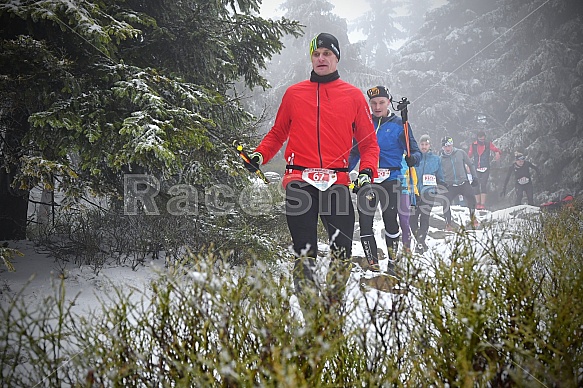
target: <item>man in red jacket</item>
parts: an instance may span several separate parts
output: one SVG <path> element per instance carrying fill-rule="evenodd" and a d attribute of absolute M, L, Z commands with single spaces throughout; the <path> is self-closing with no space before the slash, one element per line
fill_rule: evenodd
<path fill-rule="evenodd" d="M 360 172 L 357 180 L 359 185 L 370 183 L 377 173 L 379 150 L 368 105 L 361 90 L 339 78 L 337 67 L 340 57 L 340 49 L 337 39 L 329 33 L 320 33 L 310 42 L 310 53 L 313 70 L 309 79 L 290 86 L 285 92 L 273 126 L 250 156 L 254 168 L 271 160 L 288 140 L 284 155 L 287 165 L 282 182 L 286 192 L 286 218 L 293 242 L 293 249 L 296 257 L 293 274 L 296 293 L 304 303 L 311 303 L 314 295 L 307 295 L 305 291 L 318 294 L 320 289 L 314 278 L 315 259 L 317 255 L 317 225 L 319 216 L 327 228 L 330 243 L 331 261 L 328 273 L 328 302 L 340 302 L 350 271 L 351 251 L 355 217 L 349 189 L 350 182 L 348 164 L 353 138 L 357 141 L 361 156 Z"/>
<path fill-rule="evenodd" d="M 484 131 L 479 131 L 477 134 L 477 140 L 473 142 L 468 152 L 468 156 L 472 159 L 477 172 L 477 177 L 473 177 L 480 183 L 476 190 L 476 210 L 484 210 L 485 208 L 487 193 L 487 188 L 490 171 L 491 154 L 494 153 L 494 161 L 500 161 L 501 151 L 490 140 L 486 140 L 486 135 Z"/>

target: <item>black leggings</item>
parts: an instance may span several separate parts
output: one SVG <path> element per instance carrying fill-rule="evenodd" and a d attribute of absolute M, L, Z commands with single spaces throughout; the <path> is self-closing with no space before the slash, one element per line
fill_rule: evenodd
<path fill-rule="evenodd" d="M 373 235 L 373 227 L 374 217 L 378 204 L 380 204 L 382 217 L 385 227 L 386 234 L 392 237 L 398 237 L 400 229 L 397 219 L 398 209 L 398 201 L 400 189 L 400 180 L 386 180 L 380 183 L 376 183 L 372 185 L 372 189 L 375 194 L 372 200 L 366 199 L 366 188 L 359 190 L 358 195 L 358 209 L 360 229 L 360 236 Z"/>
<path fill-rule="evenodd" d="M 289 183 L 286 188 L 286 215 L 288 227 L 292 238 L 294 252 L 297 259 L 294 268 L 294 281 L 296 292 L 301 292 L 301 286 L 299 282 L 303 279 L 307 282 L 314 283 L 313 273 L 317 254 L 317 237 L 318 217 L 320 217 L 327 229 L 330 245 L 332 259 L 348 264 L 351 257 L 352 239 L 354 231 L 355 215 L 349 188 L 343 185 L 335 185 L 323 192 L 305 182 L 294 181 Z"/>
<path fill-rule="evenodd" d="M 532 182 L 528 182 L 527 184 L 522 185 L 517 183 L 515 186 L 516 196 L 515 205 L 520 205 L 522 202 L 523 195 L 526 194 L 527 200 L 528 205 L 534 206 L 533 193 L 533 187 Z"/>
<path fill-rule="evenodd" d="M 410 224 L 411 229 L 416 238 L 420 243 L 425 241 L 429 227 L 430 216 L 432 208 L 436 201 L 436 195 L 429 190 L 422 191 L 421 196 L 417 196 L 417 205 L 413 214 L 411 215 Z"/>
<path fill-rule="evenodd" d="M 377 244 L 374 236 L 373 225 L 375 213 L 378 205 L 380 203 L 382 216 L 385 227 L 386 241 L 398 239 L 400 230 L 397 218 L 399 208 L 398 203 L 400 187 L 400 182 L 397 180 L 386 180 L 382 182 L 373 184 L 368 187 L 364 187 L 359 190 L 357 199 L 361 241 L 365 255 L 369 263 L 378 263 Z M 371 191 L 375 194 L 371 199 L 366 197 Z"/>
<path fill-rule="evenodd" d="M 467 181 L 457 187 L 452 185 L 448 187 L 448 190 L 445 194 L 445 202 L 443 205 L 444 209 L 443 213 L 447 224 L 451 223 L 451 211 L 450 207 L 454 198 L 459 195 L 463 196 L 470 211 L 470 215 L 473 217 L 475 210 L 476 201 L 474 192 L 472 186 Z"/>
<path fill-rule="evenodd" d="M 479 186 L 475 189 L 476 194 L 487 193 L 488 191 L 488 183 L 490 172 L 491 171 L 487 170 L 483 172 L 477 172 L 477 174 L 476 178 L 479 182 Z"/>

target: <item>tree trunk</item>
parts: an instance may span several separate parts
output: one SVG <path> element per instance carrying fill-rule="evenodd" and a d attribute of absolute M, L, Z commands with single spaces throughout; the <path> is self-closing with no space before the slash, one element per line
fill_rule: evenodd
<path fill-rule="evenodd" d="M 13 175 L 8 173 L 4 169 L 0 169 L 0 241 L 5 240 L 20 240 L 26 238 L 27 212 L 28 208 L 28 198 L 29 192 L 25 191 L 17 190 L 11 187 Z"/>
<path fill-rule="evenodd" d="M 52 215 L 52 209 L 51 205 L 53 202 L 53 191 L 47 190 L 43 188 L 41 194 L 39 207 L 36 210 L 36 221 L 40 224 L 49 224 Z"/>
<path fill-rule="evenodd" d="M 29 115 L 26 110 L 13 108 L 5 115 L 1 116 L 2 120 L 2 129 L 5 130 L 1 139 L 0 148 L 0 240 L 18 240 L 26 238 L 27 215 L 29 194 L 29 190 L 22 190 L 12 187 L 12 184 L 17 171 L 19 171 L 19 160 L 23 152 L 21 142 L 29 128 L 28 119 Z"/>

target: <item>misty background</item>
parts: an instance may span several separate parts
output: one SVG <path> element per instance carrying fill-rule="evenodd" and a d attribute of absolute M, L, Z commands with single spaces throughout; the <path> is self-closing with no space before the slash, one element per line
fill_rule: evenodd
<path fill-rule="evenodd" d="M 276 20 L 263 19 L 258 0 L 86 0 L 0 1 L 0 293 L 2 317 L 0 375 L 6 386 L 116 385 L 178 385 L 187 381 L 218 385 L 281 385 L 379 386 L 391 381 L 406 386 L 468 382 L 483 386 L 531 386 L 535 383 L 581 387 L 582 245 L 580 201 L 559 214 L 525 206 L 511 207 L 513 199 L 496 195 L 517 149 L 543 171 L 534 177 L 535 204 L 582 190 L 583 62 L 583 0 L 451 0 L 443 4 L 423 0 L 281 1 Z M 234 144 L 251 150 L 271 127 L 285 88 L 310 76 L 308 41 L 323 30 L 337 36 L 341 46 L 340 76 L 363 91 L 380 84 L 388 86 L 395 99 L 409 98 L 409 117 L 416 138 L 427 132 L 439 152 L 440 138 L 449 134 L 465 150 L 480 129 L 504 152 L 501 162 L 492 166 L 490 206 L 510 208 L 480 215 L 493 222 L 480 231 L 433 238 L 433 251 L 404 258 L 406 286 L 412 293 L 350 299 L 366 302 L 355 310 L 364 329 L 334 338 L 348 321 L 322 318 L 314 325 L 300 327 L 290 308 L 290 271 L 294 263 L 281 184 L 263 184 L 245 169 Z M 65 300 L 64 284 L 88 294 L 96 289 L 111 308 L 81 318 L 74 312 L 84 299 Z M 139 183 L 139 193 L 151 193 L 161 214 L 147 214 L 143 200 L 133 215 L 125 206 L 139 197 L 127 191 L 126 177 L 154 178 L 161 184 Z M 169 269 L 152 282 L 142 276 L 152 260 Z M 31 272 L 36 272 L 35 287 L 29 295 L 15 288 L 32 282 Z M 285 162 L 278 156 L 265 169 L 282 172 Z M 322 226 L 318 242 L 328 247 L 328 235 Z M 318 254 L 326 268 L 329 254 L 325 249 Z M 356 227 L 352 246 L 360 246 Z M 107 281 L 112 272 L 120 287 Z M 359 288 L 363 273 L 355 273 Z M 48 280 L 57 287 L 51 295 Z"/>
<path fill-rule="evenodd" d="M 311 65 L 308 53 L 309 40 L 322 31 L 336 35 L 341 47 L 340 77 L 364 91 L 375 85 L 387 85 L 396 102 L 406 96 L 409 101 L 409 120 L 415 137 L 429 134 L 438 153 L 442 136 L 452 136 L 456 146 L 466 150 L 481 129 L 504 152 L 501 161 L 491 165 L 487 207 L 494 209 L 513 205 L 512 191 L 505 197 L 498 196 L 517 150 L 542 170 L 533 179 L 536 205 L 580 193 L 583 185 L 583 108 L 583 2 L 579 0 L 448 0 L 356 0 L 351 2 L 319 0 L 284 0 L 263 4 L 256 0 L 217 2 L 194 0 L 188 2 L 127 0 L 102 3 L 51 0 L 29 3 L 10 1 L 0 3 L 0 239 L 25 239 L 27 227 L 39 222 L 28 215 L 45 206 L 54 219 L 63 197 L 68 205 L 60 209 L 82 208 L 103 198 L 108 205 L 99 210 L 117 212 L 123 207 L 125 174 L 150 174 L 159 178 L 161 202 L 182 201 L 185 215 L 194 216 L 195 228 L 204 232 L 221 224 L 210 216 L 203 197 L 190 199 L 188 192 L 171 192 L 170 188 L 185 185 L 200 194 L 221 183 L 240 193 L 249 183 L 249 177 L 232 145 L 235 140 L 251 151 L 271 127 L 286 88 L 309 77 Z M 285 165 L 280 153 L 265 169 L 282 173 Z M 227 226 L 256 224 L 230 214 L 224 222 Z M 189 212 L 191 206 L 200 211 L 196 215 Z"/>
<path fill-rule="evenodd" d="M 265 17 L 285 17 L 297 20 L 304 26 L 304 37 L 284 39 L 285 48 L 269 62 L 263 74 L 273 87 L 267 90 L 256 90 L 245 103 L 253 113 L 264 118 L 259 124 L 261 134 L 267 132 L 272 124 L 283 93 L 288 86 L 307 78 L 311 67 L 308 52 L 309 40 L 319 32 L 330 32 L 339 39 L 342 55 L 338 68 L 341 78 L 359 87 L 363 92 L 375 85 L 387 85 L 396 102 L 404 96 L 410 100 L 409 119 L 416 138 L 429 133 L 435 151 L 439 152 L 441 137 L 452 135 L 456 146 L 467 151 L 478 130 L 484 130 L 490 140 L 504 152 L 502 160 L 492 166 L 490 201 L 501 205 L 512 203 L 513 199 L 500 200 L 497 194 L 518 150 L 526 153 L 529 160 L 541 168 L 542 174 L 534 178 L 536 203 L 541 203 L 568 193 L 578 193 L 583 187 L 583 144 L 581 138 L 583 103 L 583 54 L 582 3 L 577 1 L 527 1 L 503 0 L 490 2 L 453 0 L 446 2 L 423 0 L 361 0 L 349 2 L 289 0 L 280 2 L 265 1 Z M 273 161 L 267 169 L 283 171 L 283 161 Z"/>

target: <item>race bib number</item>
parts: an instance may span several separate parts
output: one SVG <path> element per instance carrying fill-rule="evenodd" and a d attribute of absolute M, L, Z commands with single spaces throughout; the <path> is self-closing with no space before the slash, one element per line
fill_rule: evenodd
<path fill-rule="evenodd" d="M 389 178 L 392 170 L 388 169 L 379 168 L 377 171 L 378 171 L 378 178 L 377 176 L 374 180 L 375 183 L 380 183 Z"/>
<path fill-rule="evenodd" d="M 436 186 L 437 184 L 436 180 L 436 176 L 432 174 L 424 174 L 422 178 L 422 182 L 424 186 Z"/>
<path fill-rule="evenodd" d="M 518 179 L 518 183 L 522 185 L 526 184 L 530 182 L 530 179 L 527 177 L 520 177 L 522 178 Z"/>
<path fill-rule="evenodd" d="M 317 168 L 309 168 L 302 171 L 302 179 L 316 188 L 321 191 L 324 191 L 331 187 L 337 180 L 337 173 L 333 170 Z"/>
<path fill-rule="evenodd" d="M 476 169 L 477 171 L 478 172 L 483 173 L 487 171 L 488 167 L 481 167 Z"/>

